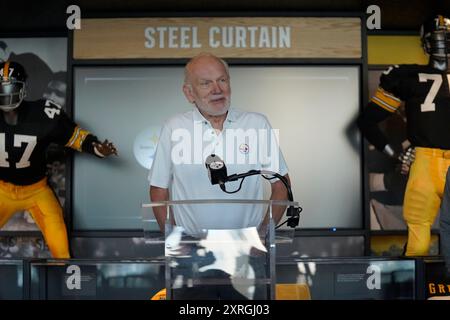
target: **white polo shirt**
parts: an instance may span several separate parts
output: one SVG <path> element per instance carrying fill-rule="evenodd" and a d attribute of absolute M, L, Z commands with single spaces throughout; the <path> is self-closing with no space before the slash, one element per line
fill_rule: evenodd
<path fill-rule="evenodd" d="M 222 191 L 219 186 L 211 184 L 205 164 L 205 159 L 213 153 L 217 155 L 225 162 L 229 175 L 243 173 L 253 169 L 273 171 L 282 175 L 287 174 L 288 170 L 283 156 L 278 146 L 276 135 L 266 117 L 262 114 L 251 112 L 245 112 L 230 108 L 223 126 L 223 131 L 219 134 L 214 130 L 209 121 L 204 118 L 197 108 L 193 110 L 174 116 L 165 123 L 162 129 L 153 163 L 148 178 L 151 186 L 169 189 L 170 200 L 227 199 L 236 199 L 259 200 L 263 199 L 263 178 L 259 176 L 248 177 L 244 180 L 241 190 L 233 194 L 228 194 Z M 175 206 L 173 211 L 176 224 L 183 227 L 188 234 L 197 235 L 204 229 L 231 229 L 258 226 L 261 222 L 267 208 L 260 205 L 223 205 L 189 205 Z M 226 183 L 227 191 L 233 191 L 239 188 L 240 181 Z"/>

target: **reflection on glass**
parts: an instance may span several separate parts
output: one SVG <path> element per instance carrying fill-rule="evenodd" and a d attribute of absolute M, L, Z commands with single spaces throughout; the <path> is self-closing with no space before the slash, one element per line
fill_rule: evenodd
<path fill-rule="evenodd" d="M 164 287 L 164 269 L 161 261 L 150 261 L 132 262 L 128 261 L 114 262 L 86 262 L 73 260 L 68 263 L 47 261 L 49 262 L 37 262 L 31 264 L 31 299 L 141 299 L 148 300 L 157 292 Z"/>
<path fill-rule="evenodd" d="M 185 291 L 191 295 L 194 290 L 201 294 L 205 294 L 213 298 L 218 294 L 220 298 L 241 297 L 247 299 L 255 298 L 257 276 L 265 273 L 265 257 L 267 250 L 262 241 L 256 227 L 226 230 L 205 230 L 202 237 L 196 238 L 186 235 L 184 228 L 179 226 L 175 226 L 166 240 L 166 257 L 170 259 L 169 265 L 172 269 L 173 287 L 175 289 L 174 298 L 179 299 L 187 297 Z M 224 286 L 218 291 L 215 284 Z"/>
<path fill-rule="evenodd" d="M 277 279 L 278 283 L 289 283 L 302 284 L 307 285 L 311 293 L 311 299 L 341 300 L 350 299 L 367 299 L 371 300 L 402 299 L 415 299 L 415 261 L 411 259 L 399 260 L 393 260 L 353 259 L 343 259 L 301 259 L 294 262 L 277 266 Z"/>
<path fill-rule="evenodd" d="M 23 262 L 19 260 L 0 260 L 0 300 L 8 300 L 12 299 L 16 300 L 23 299 Z"/>

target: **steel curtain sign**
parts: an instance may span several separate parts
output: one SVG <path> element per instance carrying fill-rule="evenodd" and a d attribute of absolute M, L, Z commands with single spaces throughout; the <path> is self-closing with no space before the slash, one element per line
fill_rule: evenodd
<path fill-rule="evenodd" d="M 150 58 L 186 58 L 203 51 L 207 51 L 226 58 L 361 58 L 361 18 L 313 18 L 307 17 L 290 18 L 274 17 L 266 18 L 241 17 L 237 18 L 150 18 L 128 19 L 82 19 L 82 28 L 74 31 L 74 59 L 115 59 Z"/>

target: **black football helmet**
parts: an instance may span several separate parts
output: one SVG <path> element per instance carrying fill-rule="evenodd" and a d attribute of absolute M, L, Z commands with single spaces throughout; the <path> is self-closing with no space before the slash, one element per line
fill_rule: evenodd
<path fill-rule="evenodd" d="M 449 56 L 450 52 L 450 19 L 441 15 L 438 15 L 432 19 L 425 22 L 421 27 L 421 31 L 420 33 L 421 37 L 422 45 L 426 53 L 429 54 L 432 59 L 443 60 L 447 60 Z"/>
<path fill-rule="evenodd" d="M 25 84 L 27 77 L 24 67 L 20 64 L 16 62 L 9 61 L 5 61 L 0 64 L 0 110 L 7 112 L 11 111 L 18 107 L 23 100 L 26 94 Z"/>

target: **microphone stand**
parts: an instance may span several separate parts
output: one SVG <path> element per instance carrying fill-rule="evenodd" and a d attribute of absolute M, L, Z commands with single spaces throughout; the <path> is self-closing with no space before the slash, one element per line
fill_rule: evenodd
<path fill-rule="evenodd" d="M 220 187 L 224 192 L 229 193 L 226 189 L 225 182 L 228 182 L 236 181 L 240 179 L 244 179 L 249 176 L 258 175 L 270 175 L 279 179 L 280 179 L 286 188 L 288 193 L 288 197 L 289 201 L 294 201 L 292 191 L 287 179 L 279 174 L 275 172 L 263 170 L 251 170 L 247 172 L 240 174 L 235 174 L 228 176 L 224 182 L 220 183 Z M 288 207 L 286 215 L 288 218 L 286 222 L 289 227 L 294 228 L 299 225 L 299 220 L 302 209 L 301 207 L 296 207 L 292 205 Z M 278 229 L 281 225 L 277 226 Z M 265 178 L 269 181 L 270 179 Z"/>

